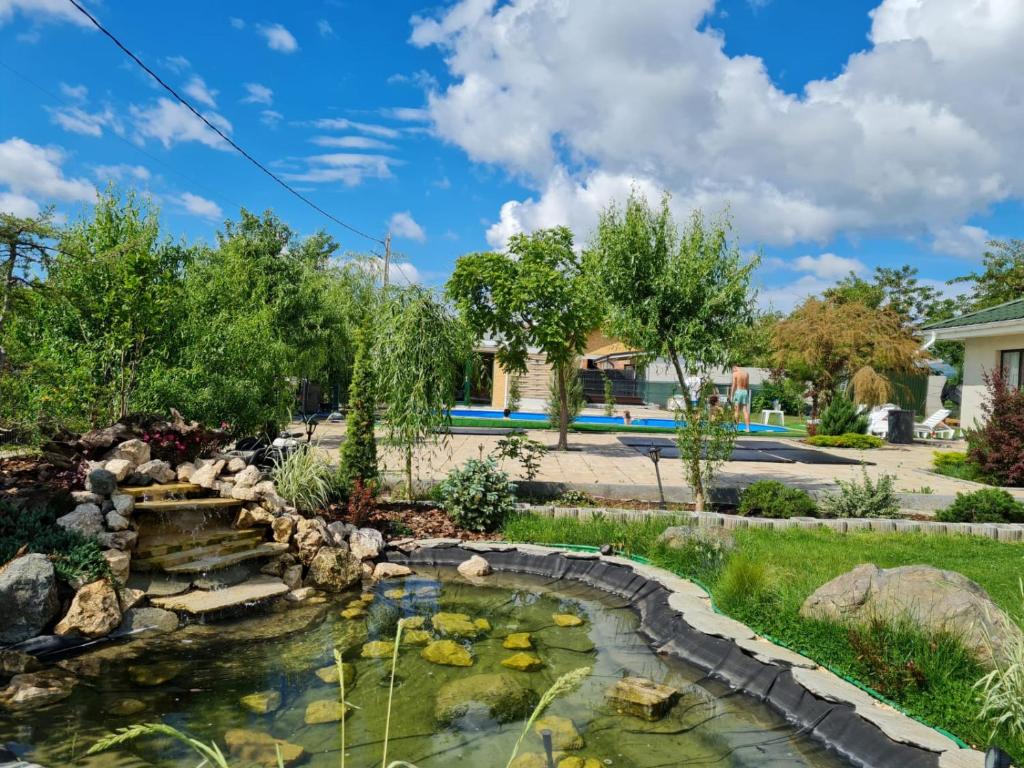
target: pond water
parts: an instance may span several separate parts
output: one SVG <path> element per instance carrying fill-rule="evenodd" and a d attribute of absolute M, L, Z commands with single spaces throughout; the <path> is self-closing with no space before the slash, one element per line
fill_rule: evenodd
<path fill-rule="evenodd" d="M 554 701 L 546 715 L 571 720 L 580 738 L 566 767 L 667 768 L 671 766 L 846 766 L 818 743 L 799 737 L 791 725 L 755 700 L 734 693 L 687 664 L 653 654 L 639 633 L 636 612 L 614 597 L 579 584 L 497 574 L 476 585 L 446 571 L 376 584 L 363 616 L 344 618 L 341 614 L 350 604 L 364 605 L 359 592 L 340 596 L 323 605 L 303 605 L 234 622 L 188 627 L 172 635 L 112 646 L 59 663 L 79 679 L 70 697 L 44 709 L 0 717 L 0 743 L 8 742 L 17 754 L 46 766 L 195 766 L 200 760 L 171 738 L 149 736 L 96 756 L 84 757 L 85 749 L 114 728 L 145 722 L 164 722 L 204 740 L 217 740 L 233 767 L 276 763 L 252 744 L 265 733 L 303 748 L 301 766 L 341 766 L 339 722 L 306 724 L 311 705 L 331 709 L 338 696 L 338 684 L 323 681 L 316 672 L 332 665 L 334 647 L 355 670 L 346 695 L 353 708 L 346 722 L 346 767 L 380 766 L 391 658 L 363 658 L 365 643 L 392 639 L 398 617 L 423 616 L 423 628 L 406 638 L 419 644 L 440 636 L 430 621 L 438 612 L 458 613 L 490 625 L 454 642 L 471 655 L 471 666 L 443 666 L 424 659 L 422 645 L 400 645 L 388 760 L 405 760 L 421 768 L 460 766 L 504 768 L 535 700 L 563 673 L 586 666 L 594 670 L 578 689 Z M 606 703 L 606 692 L 625 676 L 643 677 L 681 691 L 668 714 L 655 721 L 618 713 Z M 532 731 L 524 740 L 517 768 L 543 768 L 541 739 Z M 519 652 L 535 655 L 544 665 L 536 671 L 516 671 L 500 663 Z M 279 705 L 266 715 L 248 711 L 239 700 L 260 692 Z M 460 692 L 476 687 L 475 698 L 491 699 L 490 707 L 458 707 Z M 508 650 L 508 635 L 529 632 L 530 650 Z M 558 626 L 554 614 L 581 618 L 579 626 Z M 557 735 L 567 720 L 554 720 Z"/>

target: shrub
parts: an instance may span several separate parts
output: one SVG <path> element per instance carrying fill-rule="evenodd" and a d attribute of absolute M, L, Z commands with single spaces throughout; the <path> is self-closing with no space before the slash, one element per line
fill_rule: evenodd
<path fill-rule="evenodd" d="M 810 445 L 820 447 L 864 449 L 873 449 L 882 447 L 886 442 L 882 439 L 873 435 L 853 433 L 838 435 L 816 435 L 808 437 L 805 441 Z"/>
<path fill-rule="evenodd" d="M 723 610 L 734 612 L 740 607 L 753 601 L 762 603 L 769 590 L 768 569 L 762 561 L 737 553 L 729 558 L 714 591 L 715 600 Z"/>
<path fill-rule="evenodd" d="M 779 378 L 766 380 L 753 394 L 751 408 L 751 412 L 758 412 L 762 410 L 772 408 L 774 400 L 778 400 L 781 410 L 790 415 L 802 415 L 806 407 L 804 395 L 807 387 L 801 382 L 787 378 Z"/>
<path fill-rule="evenodd" d="M 362 480 L 357 478 L 353 483 L 348 493 L 347 510 L 348 522 L 360 527 L 364 527 L 376 510 L 376 484 L 372 482 L 364 484 Z"/>
<path fill-rule="evenodd" d="M 979 691 L 981 702 L 979 717 L 992 724 L 992 738 L 1000 731 L 1016 739 L 1024 738 L 1024 636 L 1016 632 L 1003 647 L 1003 653 L 992 653 L 994 669 L 978 680 L 974 687 Z M 994 650 L 997 642 L 992 638 L 986 637 L 990 650 Z M 1024 598 L 1024 580 L 1019 584 Z"/>
<path fill-rule="evenodd" d="M 338 483 L 342 492 L 348 494 L 358 480 L 363 486 L 377 481 L 378 473 L 376 443 L 374 433 L 374 385 L 371 364 L 366 341 L 361 338 L 358 343 L 349 391 L 348 415 L 346 421 L 346 438 L 341 447 Z"/>
<path fill-rule="evenodd" d="M 968 457 L 965 452 L 953 451 L 933 451 L 933 469 L 940 474 L 966 480 L 978 480 L 978 469 L 968 461 Z"/>
<path fill-rule="evenodd" d="M 308 443 L 301 445 L 284 459 L 276 462 L 271 474 L 278 493 L 300 512 L 307 513 L 314 512 L 326 506 L 334 495 L 337 486 L 334 474 L 318 446 Z"/>
<path fill-rule="evenodd" d="M 584 491 L 571 489 L 564 492 L 551 502 L 553 506 L 568 507 L 593 507 L 597 506 L 596 500 L 589 494 Z"/>
<path fill-rule="evenodd" d="M 730 553 L 736 547 L 731 531 L 717 527 L 691 526 L 679 526 L 688 533 L 684 536 L 673 536 L 667 543 L 663 537 L 659 537 L 666 558 L 671 564 L 673 570 L 707 584 L 717 581 Z"/>
<path fill-rule="evenodd" d="M 1024 390 L 1009 384 L 1000 370 L 984 374 L 988 395 L 983 405 L 984 423 L 980 428 L 968 431 L 968 461 L 978 469 L 978 474 L 992 484 L 1012 486 L 1024 486 Z"/>
<path fill-rule="evenodd" d="M 610 417 L 614 415 L 615 401 L 613 383 L 611 379 L 607 374 L 603 374 L 603 396 L 604 402 L 603 411 L 605 416 Z"/>
<path fill-rule="evenodd" d="M 12 559 L 19 550 L 26 546 L 28 552 L 49 555 L 59 577 L 71 583 L 76 580 L 88 582 L 109 574 L 109 567 L 102 554 L 102 548 L 95 540 L 56 525 L 57 512 L 51 507 L 30 507 L 23 509 L 0 502 L 0 565 Z"/>
<path fill-rule="evenodd" d="M 883 475 L 874 483 L 862 467 L 863 477 L 862 481 L 853 480 L 849 481 L 836 480 L 840 490 L 835 494 L 829 494 L 821 501 L 821 508 L 825 516 L 840 518 L 881 517 L 899 517 L 900 506 L 894 488 L 895 476 Z"/>
<path fill-rule="evenodd" d="M 863 414 L 858 414 L 853 403 L 845 394 L 836 393 L 821 414 L 818 432 L 821 435 L 839 436 L 851 433 L 862 434 L 866 433 L 868 426 L 868 417 Z"/>
<path fill-rule="evenodd" d="M 743 493 L 737 514 L 746 516 L 753 515 L 769 518 L 787 518 L 796 516 L 817 517 L 817 505 L 808 493 L 800 489 L 789 487 L 778 481 L 772 480 L 761 480 L 750 485 Z"/>
<path fill-rule="evenodd" d="M 953 503 L 948 507 L 937 512 L 935 517 L 942 522 L 972 522 L 976 523 L 997 522 L 1019 523 L 1024 522 L 1024 503 L 1019 502 L 1006 491 L 1001 489 L 989 488 L 967 493 L 958 493 Z"/>
<path fill-rule="evenodd" d="M 497 460 L 504 459 L 518 460 L 523 468 L 524 478 L 528 480 L 533 480 L 539 471 L 541 458 L 548 453 L 547 447 L 538 441 L 528 438 L 524 433 L 514 433 L 501 438 L 489 455 Z"/>
<path fill-rule="evenodd" d="M 442 506 L 457 525 L 469 530 L 485 532 L 494 530 L 501 526 L 506 516 L 513 512 L 515 507 L 515 488 L 506 474 L 497 469 L 495 460 L 489 459 L 470 459 L 463 466 L 452 471 L 443 482 L 441 489 Z"/>
<path fill-rule="evenodd" d="M 518 412 L 521 402 L 521 389 L 520 376 L 513 374 L 509 374 L 512 378 L 508 392 L 506 407 L 512 412 Z"/>

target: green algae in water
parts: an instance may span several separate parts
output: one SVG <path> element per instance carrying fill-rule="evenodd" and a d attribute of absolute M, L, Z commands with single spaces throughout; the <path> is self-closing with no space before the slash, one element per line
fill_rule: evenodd
<path fill-rule="evenodd" d="M 63 663 L 80 681 L 70 697 L 47 708 L 16 715 L 0 714 L 0 742 L 10 742 L 18 754 L 50 768 L 68 765 L 108 768 L 195 766 L 196 756 L 168 738 L 146 738 L 113 751 L 84 758 L 87 748 L 115 728 L 143 722 L 163 722 L 225 748 L 225 733 L 237 728 L 286 740 L 306 750 L 300 765 L 335 768 L 340 764 L 338 723 L 306 724 L 308 705 L 337 698 L 337 685 L 322 681 L 317 672 L 334 663 L 335 646 L 354 669 L 354 683 L 345 691 L 353 709 L 346 720 L 347 768 L 375 768 L 381 756 L 391 658 L 363 658 L 365 643 L 393 640 L 398 620 L 410 617 L 434 640 L 454 640 L 471 652 L 471 667 L 441 666 L 422 658 L 422 645 L 400 645 L 388 757 L 426 768 L 461 766 L 504 768 L 533 704 L 558 677 L 581 666 L 594 669 L 579 689 L 553 703 L 544 716 L 572 723 L 582 740 L 582 748 L 564 753 L 619 768 L 666 768 L 685 765 L 838 767 L 845 764 L 818 744 L 796 736 L 792 726 L 755 700 L 734 694 L 689 665 L 655 655 L 637 632 L 638 616 L 619 599 L 576 583 L 498 574 L 473 585 L 445 570 L 376 585 L 364 617 L 343 619 L 339 611 L 359 593 L 340 595 L 327 606 L 301 606 L 225 624 L 189 627 L 172 635 L 107 648 Z M 663 719 L 653 722 L 618 714 L 605 704 L 605 692 L 625 676 L 647 678 L 682 691 L 678 701 Z M 505 647 L 506 637 L 529 632 L 531 651 L 544 665 L 534 671 L 518 671 L 501 663 L 517 652 Z M 475 637 L 457 638 L 435 631 L 429 619 L 437 613 L 462 614 L 482 625 Z M 154 686 L 136 685 L 140 667 L 161 670 L 176 661 L 183 667 L 167 682 Z M 450 694 L 484 685 L 489 693 L 463 707 L 450 707 Z M 241 699 L 259 693 L 281 701 L 264 715 L 242 705 Z M 532 731 L 523 742 L 521 766 L 541 752 L 540 738 Z M 558 627 L 553 615 L 578 615 L 582 625 Z M 228 755 L 233 768 L 256 764 Z"/>

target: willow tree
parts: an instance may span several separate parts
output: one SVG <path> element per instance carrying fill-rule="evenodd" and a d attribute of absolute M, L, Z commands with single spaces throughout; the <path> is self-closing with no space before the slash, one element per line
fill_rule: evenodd
<path fill-rule="evenodd" d="M 614 204 L 602 213 L 593 246 L 587 253 L 587 271 L 602 292 L 607 305 L 608 332 L 641 353 L 646 360 L 666 357 L 672 364 L 686 406 L 678 421 L 677 441 L 698 511 L 703 508 L 716 467 L 730 456 L 735 433 L 734 426 L 717 411 L 707 408 L 708 387 L 690 393 L 687 380 L 711 369 L 731 365 L 754 317 L 754 304 L 749 281 L 758 260 L 746 260 L 729 238 L 729 221 L 706 221 L 700 211 L 694 211 L 681 229 L 673 219 L 667 194 L 656 209 L 651 207 L 645 197 L 633 191 L 622 210 Z"/>
<path fill-rule="evenodd" d="M 558 416 L 558 450 L 567 450 L 569 415 L 566 370 L 584 351 L 588 335 L 600 324 L 601 308 L 584 276 L 580 257 L 574 249 L 572 232 L 565 226 L 512 236 L 506 253 L 491 252 L 468 254 L 459 258 L 447 286 L 448 295 L 454 300 L 472 330 L 480 337 L 489 336 L 496 342 L 498 362 L 513 375 L 526 373 L 529 347 L 539 348 L 554 373 Z"/>
<path fill-rule="evenodd" d="M 429 291 L 416 286 L 405 288 L 392 288 L 381 303 L 374 321 L 375 335 L 373 350 L 376 397 L 382 407 L 387 442 L 400 450 L 404 460 L 405 488 L 407 498 L 412 498 L 413 485 L 412 464 L 414 449 L 419 442 L 435 440 L 450 425 L 450 409 L 455 403 L 456 386 L 472 353 L 472 339 L 466 327 L 450 308 Z"/>

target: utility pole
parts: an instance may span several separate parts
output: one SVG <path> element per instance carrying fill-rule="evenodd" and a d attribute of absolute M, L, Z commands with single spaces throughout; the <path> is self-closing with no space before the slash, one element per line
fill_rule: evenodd
<path fill-rule="evenodd" d="M 389 268 L 391 256 L 391 233 L 387 232 L 385 239 L 385 251 L 383 267 L 383 285 L 386 287 L 389 281 Z"/>

